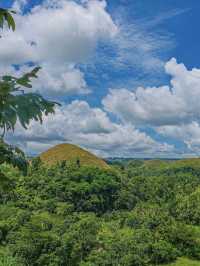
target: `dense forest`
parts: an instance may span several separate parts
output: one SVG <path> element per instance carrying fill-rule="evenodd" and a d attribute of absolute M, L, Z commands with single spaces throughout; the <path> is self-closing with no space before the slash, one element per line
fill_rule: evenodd
<path fill-rule="evenodd" d="M 119 163 L 115 162 L 109 169 L 104 169 L 61 162 L 54 166 L 48 167 L 42 164 L 40 160 L 34 159 L 26 171 L 21 171 L 8 164 L 0 164 L 0 170 L 8 177 L 1 183 L 0 194 L 0 266 L 20 266 L 24 265 L 43 266 L 47 265 L 56 266 L 93 266 L 100 265 L 116 266 L 170 265 L 200 265 L 200 213 L 200 162 L 196 160 L 190 160 L 170 162 L 162 161 L 134 161 Z"/>

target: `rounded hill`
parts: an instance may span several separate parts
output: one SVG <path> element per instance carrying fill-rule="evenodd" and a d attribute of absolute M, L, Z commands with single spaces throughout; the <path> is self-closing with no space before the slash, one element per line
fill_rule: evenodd
<path fill-rule="evenodd" d="M 43 162 L 47 164 L 51 165 L 55 164 L 59 162 L 66 161 L 73 163 L 78 163 L 81 165 L 94 166 L 104 168 L 109 168 L 108 164 L 102 159 L 83 149 L 75 145 L 71 144 L 59 144 L 40 154 L 39 156 L 42 161 Z"/>

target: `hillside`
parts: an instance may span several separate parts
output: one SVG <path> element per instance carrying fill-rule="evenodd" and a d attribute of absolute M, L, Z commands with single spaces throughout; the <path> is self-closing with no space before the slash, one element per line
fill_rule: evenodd
<path fill-rule="evenodd" d="M 200 167 L 200 158 L 192 158 L 190 159 L 170 160 L 152 160 L 144 161 L 143 163 L 143 167 L 152 169 L 157 170 L 155 169 L 165 170 L 171 168 L 169 169 L 173 169 L 186 168 L 184 169 L 190 168 L 199 169 Z"/>
<path fill-rule="evenodd" d="M 75 145 L 69 144 L 60 144 L 51 148 L 45 152 L 44 152 L 39 156 L 44 163 L 51 165 L 55 164 L 62 161 L 68 161 L 72 163 L 76 163 L 78 159 L 80 161 L 80 165 L 87 165 L 99 167 L 104 168 L 109 168 L 105 161 L 101 159 L 89 152 Z"/>
<path fill-rule="evenodd" d="M 191 260 L 186 258 L 181 258 L 177 260 L 177 262 L 167 265 L 165 266 L 200 266 L 200 262 L 198 261 Z"/>

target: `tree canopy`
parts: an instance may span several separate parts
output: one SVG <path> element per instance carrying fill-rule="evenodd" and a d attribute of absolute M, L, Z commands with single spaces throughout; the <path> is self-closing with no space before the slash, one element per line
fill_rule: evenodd
<path fill-rule="evenodd" d="M 34 92 L 30 92 L 27 90 L 32 88 L 31 82 L 32 78 L 37 78 L 38 71 L 40 70 L 40 67 L 36 67 L 28 73 L 23 74 L 21 77 L 15 77 L 11 75 L 4 75 L 0 77 L 0 132 L 1 136 L 0 143 L 0 164 L 7 162 L 19 167 L 21 169 L 23 166 L 23 171 L 26 167 L 26 163 L 25 156 L 22 151 L 15 147 L 9 145 L 4 142 L 3 138 L 6 132 L 11 130 L 14 131 L 17 122 L 26 129 L 32 119 L 42 123 L 43 116 L 54 112 L 54 108 L 57 103 L 50 101 L 46 99 L 41 95 Z M 10 11 L 6 9 L 0 8 L 0 28 L 3 29 L 7 26 L 9 29 L 14 31 L 16 27 L 14 18 L 13 17 L 14 11 Z M 1 179 L 6 177 L 1 173 L 0 173 Z"/>
<path fill-rule="evenodd" d="M 123 170 L 117 168 L 103 169 L 66 163 L 48 167 L 37 161 L 28 166 L 28 174 L 24 175 L 17 169 L 5 164 L 0 166 L 1 172 L 6 174 L 9 180 L 8 184 L 9 190 L 0 190 L 0 258 L 5 258 L 4 266 L 7 261 L 13 262 L 12 266 L 20 265 L 47 266 L 98 266 L 102 265 L 109 266 L 140 266 L 167 265 L 176 261 L 187 261 L 185 265 L 189 266 L 189 259 L 195 263 L 200 259 L 200 215 L 199 208 L 200 168 L 191 166 L 191 172 L 186 171 L 186 166 L 178 163 L 170 163 L 163 167 L 161 163 L 150 167 L 146 164 L 127 164 Z"/>
<path fill-rule="evenodd" d="M 35 67 L 31 72 L 23 74 L 21 77 L 16 77 L 9 75 L 5 75 L 1 77 L 0 82 L 0 128 L 2 131 L 2 136 L 4 136 L 5 132 L 10 130 L 14 130 L 17 120 L 25 129 L 29 124 L 32 119 L 42 122 L 43 115 L 47 115 L 54 112 L 54 108 L 56 103 L 45 99 L 44 97 L 37 93 L 29 92 L 28 93 L 28 89 L 32 88 L 31 81 L 32 78 L 37 78 L 37 74 L 41 67 Z M 15 12 L 0 8 L 0 26 L 2 30 L 6 22 L 9 29 L 15 30 L 15 23 L 14 19 L 12 15 Z"/>
<path fill-rule="evenodd" d="M 36 67 L 28 73 L 23 74 L 21 77 L 15 77 L 11 75 L 4 75 L 0 77 L 0 145 L 0 164 L 6 162 L 13 165 L 23 169 L 24 173 L 26 172 L 27 164 L 25 156 L 23 152 L 19 148 L 6 144 L 3 139 L 6 132 L 11 130 L 14 131 L 17 122 L 23 126 L 26 130 L 31 120 L 35 120 L 41 122 L 42 124 L 43 116 L 54 112 L 54 110 L 56 103 L 48 100 L 38 93 L 27 91 L 32 88 L 31 81 L 33 78 L 37 78 L 38 71 L 40 70 L 40 67 Z M 14 11 L 10 11 L 6 9 L 0 8 L 0 27 L 2 30 L 6 27 L 9 29 L 14 31 L 16 27 L 14 18 L 13 17 Z M 6 175 L 1 172 L 0 173 L 1 186 L 6 179 Z"/>

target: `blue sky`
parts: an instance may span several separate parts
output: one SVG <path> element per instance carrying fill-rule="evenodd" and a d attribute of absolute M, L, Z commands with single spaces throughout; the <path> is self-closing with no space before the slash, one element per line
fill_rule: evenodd
<path fill-rule="evenodd" d="M 21 128 L 13 134 L 8 135 L 8 140 L 19 145 L 29 153 L 37 153 L 59 142 L 73 142 L 103 156 L 160 157 L 197 156 L 200 152 L 200 131 L 198 106 L 196 102 L 200 96 L 200 63 L 198 55 L 200 44 L 200 37 L 198 33 L 200 2 L 195 0 L 186 1 L 182 0 L 135 0 L 79 1 L 60 0 L 53 6 L 51 1 L 25 1 L 21 0 L 15 1 L 1 1 L 2 7 L 17 8 L 18 14 L 16 20 L 18 29 L 15 35 L 18 41 L 16 45 L 20 52 L 16 55 L 6 48 L 13 41 L 5 34 L 0 51 L 5 51 L 2 60 L 8 70 L 14 72 L 12 65 L 19 61 L 20 70 L 17 75 L 28 69 L 27 63 L 31 61 L 35 64 L 40 64 L 44 71 L 40 80 L 34 83 L 37 91 L 51 99 L 56 99 L 63 103 L 62 111 L 63 119 L 67 125 L 62 134 L 58 132 L 53 135 L 50 131 L 56 125 L 61 126 L 58 119 L 49 118 L 43 126 L 46 133 L 45 139 L 34 136 L 42 132 L 42 126 L 31 125 L 29 133 L 25 133 Z M 45 19 L 48 12 L 55 18 L 55 28 L 45 36 L 45 25 L 43 30 L 37 24 L 40 18 L 42 25 L 46 23 Z M 78 127 L 75 133 L 73 123 L 69 124 L 66 118 L 71 116 L 79 124 L 83 123 L 82 127 Z M 71 33 L 66 25 L 60 25 L 58 20 L 57 9 L 63 17 L 63 21 L 71 25 Z M 47 45 L 52 42 L 59 49 L 46 52 L 53 47 Z M 58 43 L 52 41 L 53 34 L 58 37 Z M 88 18 L 93 20 L 94 25 L 86 24 Z M 70 10 L 78 16 L 72 17 L 68 14 Z M 35 49 L 29 45 L 31 40 L 35 45 Z M 32 25 L 33 37 L 31 35 L 30 25 Z M 73 37 L 73 29 L 77 35 Z M 62 33 L 59 27 L 63 27 Z"/>

